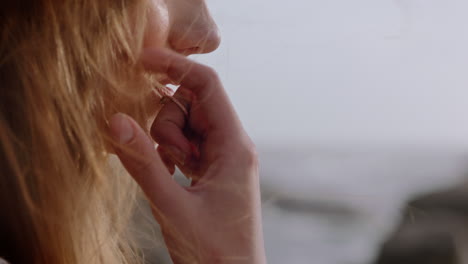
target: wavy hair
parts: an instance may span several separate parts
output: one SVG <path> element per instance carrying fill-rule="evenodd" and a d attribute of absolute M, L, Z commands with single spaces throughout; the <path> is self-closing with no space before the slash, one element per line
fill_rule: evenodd
<path fill-rule="evenodd" d="M 137 189 L 128 176 L 115 172 L 108 164 L 110 139 L 106 132 L 106 120 L 114 112 L 124 112 L 130 114 L 143 126 L 148 117 L 149 97 L 153 85 L 151 80 L 138 65 L 136 58 L 142 46 L 148 7 L 147 0 L 81 0 L 77 1 L 39 0 L 4 0 L 0 12 L 0 209 L 0 256 L 14 264 L 23 263 L 51 264 L 66 263 L 136 263 L 140 261 L 130 238 L 128 223 Z"/>

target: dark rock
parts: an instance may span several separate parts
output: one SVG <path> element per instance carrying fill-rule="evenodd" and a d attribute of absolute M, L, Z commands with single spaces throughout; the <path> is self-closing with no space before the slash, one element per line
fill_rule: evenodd
<path fill-rule="evenodd" d="M 395 231 L 382 246 L 375 263 L 378 264 L 457 264 L 461 263 L 459 257 L 463 255 L 460 251 L 460 248 L 466 248 L 465 241 L 468 236 L 468 189 L 465 185 L 455 188 L 420 196 L 408 203 L 403 215 L 401 222 Z"/>
<path fill-rule="evenodd" d="M 444 214 L 453 214 L 457 215 L 461 217 L 468 218 L 468 186 L 462 185 L 462 186 L 424 195 L 413 200 L 408 203 L 405 216 L 409 218 L 416 216 L 424 217 L 425 213 L 434 213 L 436 212 Z"/>

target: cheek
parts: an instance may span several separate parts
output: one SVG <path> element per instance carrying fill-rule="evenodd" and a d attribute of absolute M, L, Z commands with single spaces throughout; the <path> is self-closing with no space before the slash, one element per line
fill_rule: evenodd
<path fill-rule="evenodd" d="M 159 47 L 164 47 L 167 45 L 167 41 L 169 33 L 169 12 L 164 0 L 151 0 L 150 3 L 151 3 L 149 12 L 148 23 L 146 29 L 145 36 L 143 44 L 144 48 Z"/>

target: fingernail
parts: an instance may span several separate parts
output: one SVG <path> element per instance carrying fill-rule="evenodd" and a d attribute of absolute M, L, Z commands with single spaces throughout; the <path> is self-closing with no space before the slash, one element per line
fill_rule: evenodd
<path fill-rule="evenodd" d="M 169 146 L 168 149 L 169 153 L 172 157 L 173 158 L 181 165 L 185 165 L 185 163 L 187 156 L 183 151 L 178 148 L 173 146 Z"/>
<path fill-rule="evenodd" d="M 113 115 L 109 122 L 109 126 L 111 131 L 111 134 L 114 139 L 115 140 L 122 144 L 124 144 L 130 142 L 134 137 L 134 129 L 132 124 L 128 117 L 123 114 L 120 113 Z"/>

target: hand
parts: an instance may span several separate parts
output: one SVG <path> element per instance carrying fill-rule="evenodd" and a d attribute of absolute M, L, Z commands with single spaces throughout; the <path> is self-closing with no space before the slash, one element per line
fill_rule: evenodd
<path fill-rule="evenodd" d="M 152 204 L 154 217 L 160 224 L 166 244 L 172 259 L 176 264 L 193 263 L 250 263 L 261 264 L 266 263 L 263 241 L 258 170 L 258 164 L 254 146 L 244 130 L 228 98 L 216 73 L 211 69 L 168 51 L 158 50 L 150 50 L 143 53 L 142 61 L 147 70 L 165 75 L 181 84 L 174 96 L 187 109 L 188 115 L 184 114 L 180 107 L 175 103 L 170 101 L 162 107 L 152 126 L 151 135 L 159 145 L 157 151 L 152 141 L 133 119 L 123 114 L 117 114 L 112 117 L 109 123 L 111 135 L 121 144 L 116 147 L 116 152 L 124 166 L 140 186 Z M 178 185 L 171 177 L 175 164 L 184 174 L 192 179 L 192 184 L 189 188 Z"/>

